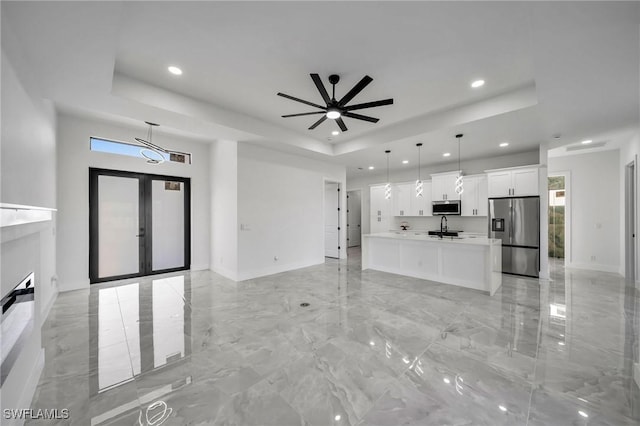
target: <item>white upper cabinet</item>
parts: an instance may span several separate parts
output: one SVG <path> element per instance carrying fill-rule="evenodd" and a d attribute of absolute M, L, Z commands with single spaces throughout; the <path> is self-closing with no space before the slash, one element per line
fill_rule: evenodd
<path fill-rule="evenodd" d="M 396 184 L 393 189 L 393 216 L 431 216 L 431 181 L 423 181 L 423 197 L 416 197 L 415 186 L 415 182 Z"/>
<path fill-rule="evenodd" d="M 461 216 L 487 216 L 488 202 L 487 177 L 483 175 L 476 176 L 465 176 L 463 183 L 463 192 L 461 195 Z"/>
<path fill-rule="evenodd" d="M 487 170 L 488 188 L 488 197 L 533 196 L 539 195 L 539 166 L 532 166 L 530 167 L 521 167 L 509 169 L 491 170 Z"/>
<path fill-rule="evenodd" d="M 411 216 L 411 203 L 412 189 L 415 190 L 411 183 L 402 183 L 400 184 L 395 184 L 393 187 L 393 194 L 392 198 L 393 202 L 393 216 Z"/>
<path fill-rule="evenodd" d="M 460 200 L 460 195 L 455 193 L 455 185 L 458 175 L 458 171 L 452 172 L 431 175 L 432 177 L 432 201 L 456 200 Z"/>
<path fill-rule="evenodd" d="M 413 191 L 411 198 L 411 216 L 432 216 L 432 181 L 423 181 L 423 193 L 422 197 L 416 197 L 415 190 L 415 181 L 412 185 Z"/>
<path fill-rule="evenodd" d="M 520 196 L 535 195 L 539 195 L 539 168 L 531 168 L 529 169 L 519 169 L 513 171 L 513 189 L 514 187 L 513 195 Z"/>

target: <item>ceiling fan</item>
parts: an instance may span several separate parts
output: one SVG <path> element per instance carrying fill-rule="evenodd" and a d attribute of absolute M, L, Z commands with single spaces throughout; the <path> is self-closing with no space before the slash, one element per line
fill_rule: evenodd
<path fill-rule="evenodd" d="M 388 99 L 358 104 L 352 105 L 346 105 L 374 79 L 368 76 L 363 77 L 353 88 L 338 101 L 335 97 L 335 86 L 339 81 L 340 77 L 334 74 L 329 76 L 329 83 L 333 85 L 331 99 L 319 75 L 312 73 L 310 76 L 327 106 L 324 106 L 297 98 L 280 92 L 276 95 L 289 99 L 320 109 L 321 111 L 308 112 L 295 114 L 283 115 L 283 118 L 303 116 L 321 114 L 325 114 L 308 128 L 312 130 L 328 118 L 335 120 L 338 125 L 343 132 L 349 130 L 341 117 L 346 117 L 370 122 L 377 123 L 380 119 L 354 113 L 352 111 L 393 104 L 393 99 Z"/>

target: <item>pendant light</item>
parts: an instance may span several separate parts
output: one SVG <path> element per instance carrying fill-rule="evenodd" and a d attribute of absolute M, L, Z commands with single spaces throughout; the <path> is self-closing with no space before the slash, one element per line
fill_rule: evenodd
<path fill-rule="evenodd" d="M 165 160 L 165 154 L 170 153 L 165 149 L 152 143 L 152 128 L 160 125 L 146 121 L 145 122 L 149 127 L 147 135 L 147 140 L 140 138 L 136 137 L 135 140 L 140 143 L 147 147 L 140 149 L 140 155 L 147 159 L 147 163 L 152 164 L 162 164 Z"/>
<path fill-rule="evenodd" d="M 390 150 L 386 150 L 385 152 L 387 156 L 387 182 L 385 186 L 385 199 L 388 200 L 391 198 L 391 186 L 389 178 L 389 155 L 391 151 Z"/>
<path fill-rule="evenodd" d="M 416 181 L 415 189 L 416 193 L 416 197 L 423 197 L 423 183 L 421 179 L 420 170 L 420 149 L 422 145 L 422 143 L 417 143 L 416 145 L 418 148 L 418 178 Z"/>
<path fill-rule="evenodd" d="M 463 136 L 463 134 L 457 134 L 456 137 L 458 141 L 458 166 L 459 174 L 457 178 L 456 177 L 455 190 L 456 194 L 460 195 L 462 194 L 464 189 L 463 186 L 463 178 L 462 171 L 460 167 L 460 141 Z"/>

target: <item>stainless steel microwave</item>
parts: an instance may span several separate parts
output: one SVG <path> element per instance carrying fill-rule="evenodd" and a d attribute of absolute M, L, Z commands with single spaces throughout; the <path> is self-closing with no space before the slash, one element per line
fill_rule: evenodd
<path fill-rule="evenodd" d="M 446 201 L 433 201 L 432 206 L 432 215 L 461 215 L 461 200 L 448 200 Z"/>

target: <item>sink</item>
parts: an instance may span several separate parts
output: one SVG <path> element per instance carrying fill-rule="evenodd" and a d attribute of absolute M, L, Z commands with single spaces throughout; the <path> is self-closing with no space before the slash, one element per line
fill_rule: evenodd
<path fill-rule="evenodd" d="M 443 231 L 445 232 L 437 231 L 428 231 L 429 236 L 436 236 L 441 237 L 439 236 L 448 237 L 458 237 L 460 232 L 463 232 L 461 231 Z"/>

